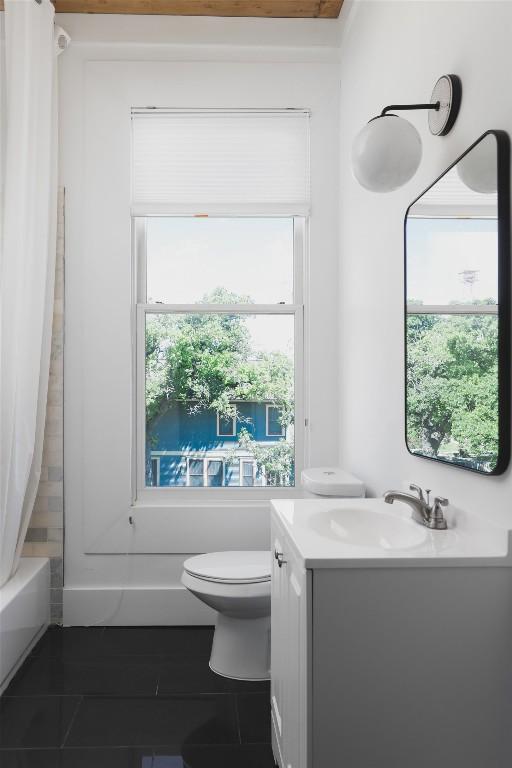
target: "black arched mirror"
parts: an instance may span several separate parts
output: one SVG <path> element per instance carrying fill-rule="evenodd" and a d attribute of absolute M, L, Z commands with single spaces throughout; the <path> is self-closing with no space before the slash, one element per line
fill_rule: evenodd
<path fill-rule="evenodd" d="M 487 131 L 408 208 L 405 219 L 405 336 L 406 358 L 406 445 L 411 454 L 489 475 L 501 474 L 508 464 L 510 451 L 510 145 L 508 135 L 502 131 Z"/>

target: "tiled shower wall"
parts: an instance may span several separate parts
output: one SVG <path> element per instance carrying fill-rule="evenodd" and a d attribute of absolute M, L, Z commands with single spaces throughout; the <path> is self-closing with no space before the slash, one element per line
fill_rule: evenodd
<path fill-rule="evenodd" d="M 64 334 L 64 190 L 59 188 L 58 205 L 57 240 L 54 307 L 50 370 L 41 476 L 37 497 L 23 548 L 23 556 L 44 556 L 50 558 L 51 572 L 51 623 L 62 624 L 63 556 L 63 540 L 64 526 L 63 503 L 63 358 Z"/>

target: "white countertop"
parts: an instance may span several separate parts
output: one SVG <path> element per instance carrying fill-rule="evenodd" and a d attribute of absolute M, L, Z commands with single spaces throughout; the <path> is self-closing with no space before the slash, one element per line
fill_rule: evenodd
<path fill-rule="evenodd" d="M 494 526 L 482 518 L 449 506 L 445 513 L 449 528 L 445 531 L 432 531 L 411 519 L 411 508 L 402 502 L 395 501 L 391 506 L 381 499 L 286 499 L 272 500 L 271 506 L 290 538 L 298 554 L 304 561 L 306 568 L 461 567 L 511 567 L 512 534 L 510 530 Z M 350 533 L 345 535 L 342 526 L 330 520 L 332 513 L 348 514 L 357 523 L 357 515 L 361 513 L 361 520 L 368 518 L 365 529 L 369 534 L 368 543 L 352 543 Z M 370 529 L 373 514 L 377 515 L 375 529 L 385 530 L 388 523 L 404 534 L 407 544 L 395 547 L 387 542 L 386 537 Z M 363 529 L 360 538 L 366 536 Z"/>

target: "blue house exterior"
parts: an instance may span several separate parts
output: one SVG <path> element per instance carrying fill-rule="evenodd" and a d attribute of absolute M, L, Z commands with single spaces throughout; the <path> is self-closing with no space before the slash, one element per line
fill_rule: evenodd
<path fill-rule="evenodd" d="M 174 401 L 168 409 L 154 420 L 147 432 L 146 460 L 146 485 L 170 487 L 246 487 L 266 485 L 265 472 L 259 470 L 251 454 L 239 446 L 238 435 L 244 428 L 255 442 L 264 445 L 271 445 L 283 441 L 286 436 L 280 421 L 280 410 L 270 403 L 239 401 L 232 403 L 236 410 L 236 418 L 225 419 L 213 410 L 194 411 L 194 401 L 182 402 Z"/>

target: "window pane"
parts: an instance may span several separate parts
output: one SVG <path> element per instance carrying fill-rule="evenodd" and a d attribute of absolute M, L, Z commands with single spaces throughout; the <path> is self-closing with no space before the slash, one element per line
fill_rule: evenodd
<path fill-rule="evenodd" d="M 497 219 L 440 219 L 407 217 L 407 302 L 435 305 L 444 305 L 452 303 L 497 303 L 497 288 L 498 284 L 497 269 Z"/>
<path fill-rule="evenodd" d="M 147 222 L 147 303 L 163 302 L 168 304 L 185 303 L 293 303 L 293 218 L 230 218 L 148 217 Z"/>
<path fill-rule="evenodd" d="M 255 463 L 260 479 L 264 469 L 267 486 L 294 486 L 294 317 L 290 315 L 250 315 L 147 313 L 146 321 L 146 484 L 151 485 L 151 458 L 156 451 L 160 458 L 160 486 L 187 487 L 187 459 L 189 485 L 203 485 L 203 460 L 194 457 L 213 453 L 207 471 L 208 485 L 220 485 L 215 467 L 224 460 L 224 486 L 240 486 L 240 458 L 250 456 Z M 278 435 L 267 435 L 266 405 L 276 405 L 283 426 Z M 235 407 L 235 436 L 217 435 L 217 413 L 223 414 L 230 424 Z"/>
<path fill-rule="evenodd" d="M 191 459 L 189 462 L 189 486 L 203 486 L 204 482 L 204 467 L 203 460 Z"/>
<path fill-rule="evenodd" d="M 254 472 L 253 465 L 252 461 L 242 461 L 242 485 L 246 487 L 252 487 L 254 484 Z"/>
<path fill-rule="evenodd" d="M 151 458 L 151 472 L 150 485 L 154 486 L 158 486 L 159 459 L 155 458 Z"/>
<path fill-rule="evenodd" d="M 273 436 L 277 435 L 281 435 L 283 431 L 283 427 L 281 421 L 281 416 L 280 409 L 274 406 L 268 406 L 268 434 Z"/>
<path fill-rule="evenodd" d="M 496 466 L 498 450 L 498 318 L 494 315 L 411 315 L 407 319 L 407 441 L 412 452 L 490 473 Z"/>
<path fill-rule="evenodd" d="M 219 414 L 218 417 L 218 434 L 221 436 L 234 436 L 236 433 L 236 419 L 230 416 L 226 417 Z"/>
<path fill-rule="evenodd" d="M 217 487 L 222 486 L 223 472 L 223 462 L 218 460 L 210 460 L 208 463 L 208 486 L 213 487 Z"/>

